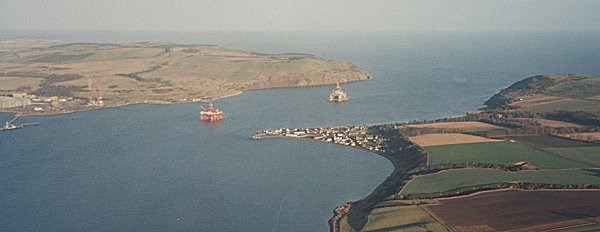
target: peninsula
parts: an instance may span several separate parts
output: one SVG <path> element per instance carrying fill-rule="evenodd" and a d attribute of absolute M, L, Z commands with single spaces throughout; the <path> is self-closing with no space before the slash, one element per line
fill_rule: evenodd
<path fill-rule="evenodd" d="M 201 101 L 235 95 L 247 90 L 270 88 L 325 85 L 370 79 L 369 74 L 352 64 L 342 61 L 325 60 L 309 54 L 292 53 L 288 54 L 265 54 L 211 45 L 186 45 L 158 42 L 144 42 L 127 44 L 73 43 L 62 43 L 56 40 L 24 38 L 0 39 L 0 111 L 28 114 L 52 114 L 139 103 L 152 103 L 156 104 Z"/>
<path fill-rule="evenodd" d="M 404 123 L 316 128 L 286 128 L 256 132 L 252 139 L 272 137 L 303 138 L 365 149 L 388 159 L 394 166 L 393 172 L 370 194 L 362 199 L 344 204 L 333 210 L 334 216 L 329 220 L 330 231 L 539 231 L 543 230 L 562 231 L 600 231 L 600 137 L 600 77 L 569 74 L 553 74 L 529 77 L 512 85 L 490 98 L 485 107 L 461 117 Z"/>

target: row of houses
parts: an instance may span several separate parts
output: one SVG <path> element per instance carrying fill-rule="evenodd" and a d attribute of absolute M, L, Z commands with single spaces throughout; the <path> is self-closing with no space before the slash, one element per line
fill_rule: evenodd
<path fill-rule="evenodd" d="M 361 147 L 368 150 L 376 152 L 384 152 L 385 144 L 386 140 L 378 135 L 375 135 L 368 133 L 368 126 L 364 125 L 359 126 L 348 126 L 319 128 L 293 128 L 270 130 L 263 131 L 258 133 L 252 138 L 275 137 L 308 138 L 324 142 L 332 143 L 354 147 Z"/>

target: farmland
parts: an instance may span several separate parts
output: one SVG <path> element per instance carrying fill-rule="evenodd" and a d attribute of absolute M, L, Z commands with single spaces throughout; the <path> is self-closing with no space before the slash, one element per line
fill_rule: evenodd
<path fill-rule="evenodd" d="M 417 128 L 426 128 L 449 129 L 459 129 L 466 132 L 481 131 L 489 130 L 494 129 L 503 129 L 502 127 L 496 126 L 489 124 L 481 122 L 476 122 L 470 121 L 472 122 L 442 122 L 434 123 L 418 124 L 408 125 L 408 127 Z"/>
<path fill-rule="evenodd" d="M 600 119 L 600 77 L 569 74 L 550 74 L 530 77 L 516 83 L 501 91 L 485 102 L 486 107 L 469 113 L 463 117 L 418 121 L 386 126 L 387 131 L 399 131 L 402 135 L 401 140 L 410 140 L 421 154 L 427 156 L 429 162 L 409 172 L 410 177 L 394 176 L 405 181 L 392 196 L 380 194 L 378 207 L 373 207 L 366 224 L 355 219 L 340 227 L 344 231 L 365 230 L 372 231 L 421 230 L 442 231 L 448 228 L 455 231 L 597 231 L 600 218 L 600 190 L 590 191 L 600 188 L 600 153 L 597 136 Z M 416 200 L 433 199 L 441 203 L 434 205 L 395 205 L 396 200 Z M 554 191 L 516 191 L 496 190 L 489 193 L 488 189 L 554 189 Z M 431 223 L 441 223 L 445 228 L 423 228 Z M 356 209 L 350 208 L 350 213 Z"/>
<path fill-rule="evenodd" d="M 425 206 L 447 225 L 457 231 L 504 231 L 508 230 L 529 231 L 538 231 L 583 224 L 597 223 L 597 219 L 600 215 L 600 191 L 520 191 L 510 190 L 508 191 L 499 191 L 474 195 L 473 196 L 438 200 L 439 204 Z"/>
<path fill-rule="evenodd" d="M 559 136 L 571 139 L 576 139 L 588 141 L 593 141 L 600 144 L 600 132 L 588 132 L 586 133 L 581 133 L 561 134 L 557 135 Z"/>
<path fill-rule="evenodd" d="M 588 142 L 558 137 L 549 135 L 537 135 L 531 136 L 530 134 L 526 136 L 508 136 L 507 138 L 515 140 L 536 147 L 540 148 L 559 147 L 583 147 L 596 146 L 597 144 L 592 143 Z"/>
<path fill-rule="evenodd" d="M 555 102 L 565 100 L 569 100 L 569 98 L 559 97 L 555 96 L 551 96 L 540 94 L 536 95 L 532 95 L 526 96 L 521 97 L 518 101 L 515 101 L 510 104 L 513 106 L 519 106 L 521 107 L 526 106 L 530 106 L 548 103 L 551 102 Z"/>
<path fill-rule="evenodd" d="M 578 111 L 576 110 L 586 109 L 586 111 L 591 113 L 600 118 L 600 102 L 594 100 L 580 99 L 569 99 L 571 100 L 558 101 L 528 106 L 525 106 L 521 109 L 533 113 L 548 113 L 557 111 L 561 110 L 566 111 Z"/>
<path fill-rule="evenodd" d="M 554 86 L 549 88 L 546 92 L 547 94 L 555 96 L 565 96 L 575 98 L 587 98 L 597 96 L 600 91 L 600 78 L 594 77 L 586 78 L 576 81 Z"/>
<path fill-rule="evenodd" d="M 502 140 L 491 139 L 483 137 L 465 134 L 453 133 L 448 133 L 444 134 L 427 134 L 410 137 L 409 138 L 411 141 L 421 146 L 432 146 L 454 144 L 474 143 L 487 142 L 497 142 Z"/>
<path fill-rule="evenodd" d="M 510 109 L 514 112 L 526 112 L 536 114 L 555 114 L 560 112 L 567 113 L 581 112 L 591 115 L 596 121 L 600 116 L 600 101 L 597 100 L 600 93 L 600 78 L 597 76 L 592 76 L 568 74 L 549 74 L 543 75 L 533 76 L 517 82 L 505 89 L 504 89 L 485 102 L 489 109 Z M 569 121 L 577 123 L 590 120 L 580 116 L 570 118 Z"/>
<path fill-rule="evenodd" d="M 404 187 L 400 193 L 405 194 L 432 193 L 449 191 L 463 187 L 497 183 L 514 182 L 542 183 L 553 184 L 600 184 L 600 169 L 579 169 L 557 170 L 542 170 L 528 171 L 510 172 L 493 169 L 461 169 L 457 170 L 449 170 L 427 175 L 417 176 Z"/>
<path fill-rule="evenodd" d="M 368 222 L 365 226 L 362 231 L 411 231 L 415 232 L 438 231 L 448 231 L 445 227 L 433 218 L 424 210 L 418 205 L 407 204 L 409 205 L 403 205 L 383 207 L 374 209 L 372 213 L 368 217 Z"/>
<path fill-rule="evenodd" d="M 491 142 L 432 146 L 424 147 L 429 155 L 429 165 L 434 165 L 452 163 L 461 163 L 472 162 L 479 163 L 502 164 L 512 163 L 526 161 L 540 168 L 547 169 L 570 168 L 584 168 L 593 166 L 565 159 L 565 158 L 546 152 L 518 142 L 502 141 L 504 142 Z"/>
<path fill-rule="evenodd" d="M 555 120 L 543 119 L 522 118 L 521 118 L 517 118 L 513 120 L 517 120 L 526 121 L 538 123 L 543 126 L 556 128 L 565 127 L 581 128 L 584 126 L 576 124 L 560 121 Z"/>
<path fill-rule="evenodd" d="M 597 166 L 595 167 L 600 167 L 600 146 L 596 146 L 592 147 L 577 147 L 555 148 L 547 148 L 546 150 L 572 160 L 574 160 L 585 163 Z"/>

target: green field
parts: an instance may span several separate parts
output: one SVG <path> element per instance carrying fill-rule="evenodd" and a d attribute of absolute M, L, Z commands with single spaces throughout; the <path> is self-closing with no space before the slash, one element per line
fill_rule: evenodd
<path fill-rule="evenodd" d="M 346 216 L 345 216 L 340 220 L 339 227 L 339 231 L 347 232 L 351 232 L 356 231 L 349 225 L 348 221 L 348 217 Z"/>
<path fill-rule="evenodd" d="M 427 212 L 417 205 L 405 205 L 403 206 L 397 206 L 378 208 L 374 209 L 368 217 L 368 222 L 361 231 L 412 231 L 416 232 L 437 231 L 448 231 L 445 227 L 430 216 Z"/>
<path fill-rule="evenodd" d="M 583 79 L 554 86 L 548 89 L 545 93 L 549 95 L 560 96 L 564 96 L 578 98 L 585 98 L 595 96 L 600 93 L 600 78 L 596 77 L 588 77 Z"/>
<path fill-rule="evenodd" d="M 579 99 L 571 99 L 564 101 L 560 101 L 544 104 L 528 106 L 522 108 L 523 110 L 534 113 L 546 113 L 553 112 L 561 110 L 566 111 L 580 111 L 582 110 L 593 114 L 600 117 L 600 103 L 599 101 Z"/>
<path fill-rule="evenodd" d="M 589 168 L 595 166 L 572 161 L 551 153 L 534 148 L 528 145 L 516 142 L 504 141 L 506 142 L 491 142 L 479 143 L 459 144 L 432 146 L 424 147 L 429 155 L 429 165 L 434 165 L 452 163 L 468 163 L 466 162 L 501 164 L 513 163 L 523 161 L 527 161 L 541 169 L 581 168 Z"/>
<path fill-rule="evenodd" d="M 464 187 L 486 184 L 513 182 L 545 183 L 552 184 L 600 184 L 600 169 L 582 169 L 560 170 L 541 170 L 531 171 L 509 172 L 492 169 L 460 169 L 444 171 L 435 174 L 425 175 L 416 177 L 405 186 L 401 192 L 403 194 L 429 193 L 442 192 Z"/>
<path fill-rule="evenodd" d="M 546 148 L 546 150 L 564 157 L 573 160 L 593 165 L 600 168 L 600 146 L 596 146 L 592 147 L 576 147 L 554 148 Z"/>

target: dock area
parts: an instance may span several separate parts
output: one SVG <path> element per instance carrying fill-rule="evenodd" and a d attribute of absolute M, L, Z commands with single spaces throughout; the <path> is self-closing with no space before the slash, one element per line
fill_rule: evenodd
<path fill-rule="evenodd" d="M 33 125 L 37 125 L 40 123 L 31 123 L 15 124 L 15 121 L 21 117 L 21 115 L 17 114 L 14 118 L 9 121 L 5 122 L 5 124 L 4 126 L 0 128 L 0 131 L 6 131 L 11 130 L 24 128 L 27 126 Z"/>

